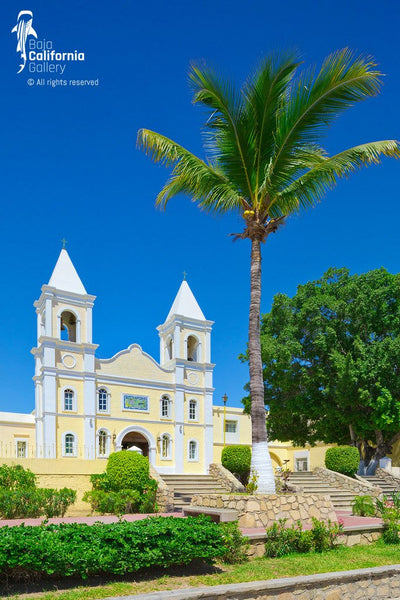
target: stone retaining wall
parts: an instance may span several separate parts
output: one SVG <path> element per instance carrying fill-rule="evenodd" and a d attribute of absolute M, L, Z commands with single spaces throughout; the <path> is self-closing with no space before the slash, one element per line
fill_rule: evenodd
<path fill-rule="evenodd" d="M 323 467 L 316 467 L 313 472 L 323 480 L 336 487 L 351 491 L 358 495 L 369 495 L 375 497 L 381 497 L 382 491 L 379 487 L 373 486 L 358 479 L 354 479 L 339 473 L 330 470 Z"/>
<path fill-rule="evenodd" d="M 169 600 L 294 600 L 353 600 L 400 599 L 400 565 L 387 566 L 297 577 L 214 586 L 167 591 Z M 165 598 L 166 591 L 124 597 L 125 600 L 161 600 Z"/>
<path fill-rule="evenodd" d="M 174 505 L 174 493 L 167 485 L 162 478 L 154 468 L 150 464 L 150 476 L 157 481 L 158 485 L 156 497 L 156 501 L 158 505 L 160 512 L 168 512 L 173 511 Z"/>
<path fill-rule="evenodd" d="M 245 488 L 239 480 L 228 470 L 221 464 L 217 463 L 213 463 L 209 465 L 209 475 L 216 479 L 219 484 L 225 489 L 229 492 L 245 492 Z"/>
<path fill-rule="evenodd" d="M 287 525 L 290 526 L 300 520 L 304 522 L 310 522 L 312 517 L 326 522 L 329 518 L 332 522 L 338 522 L 330 496 L 317 494 L 261 495 L 215 494 L 202 494 L 193 497 L 191 503 L 196 506 L 203 507 L 231 509 L 237 510 L 239 526 L 244 528 L 269 527 L 279 519 L 287 518 Z"/>
<path fill-rule="evenodd" d="M 398 491 L 400 491 L 400 478 L 396 476 L 390 472 L 385 469 L 379 468 L 377 468 L 375 474 L 376 476 L 384 479 L 389 483 Z"/>

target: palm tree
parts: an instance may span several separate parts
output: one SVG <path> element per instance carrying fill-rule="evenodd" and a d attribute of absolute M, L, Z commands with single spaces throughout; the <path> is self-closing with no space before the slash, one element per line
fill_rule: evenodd
<path fill-rule="evenodd" d="M 238 90 L 231 82 L 222 80 L 214 71 L 202 65 L 192 64 L 189 75 L 194 94 L 193 101 L 206 107 L 208 113 L 204 128 L 205 136 L 205 160 L 201 159 L 167 137 L 146 129 L 138 131 L 137 144 L 156 162 L 173 168 L 171 176 L 156 198 L 156 204 L 164 208 L 171 197 L 184 192 L 203 209 L 215 213 L 237 212 L 244 218 L 244 228 L 236 237 L 251 240 L 250 303 L 248 342 L 252 430 L 252 469 L 258 474 L 258 493 L 274 493 L 275 487 L 272 467 L 269 455 L 264 403 L 264 388 L 260 342 L 261 244 L 282 225 L 287 217 L 298 210 L 313 207 L 340 178 L 348 176 L 360 166 L 380 163 L 380 155 L 400 158 L 400 143 L 390 140 L 366 143 L 330 156 L 318 142 L 337 115 L 357 102 L 379 93 L 381 76 L 371 58 L 357 57 L 347 48 L 327 57 L 318 73 L 314 68 L 299 72 L 299 60 L 294 54 L 272 55 L 265 59 L 254 74 Z"/>

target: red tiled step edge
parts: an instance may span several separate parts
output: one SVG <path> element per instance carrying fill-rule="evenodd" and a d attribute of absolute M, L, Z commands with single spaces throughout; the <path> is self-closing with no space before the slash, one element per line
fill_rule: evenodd
<path fill-rule="evenodd" d="M 349 511 L 336 511 L 337 519 L 343 523 L 344 529 L 352 529 L 355 527 L 363 527 L 367 528 L 373 525 L 378 526 L 383 524 L 382 519 L 378 518 L 353 516 Z M 47 524 L 72 523 L 83 523 L 91 525 L 97 522 L 106 523 L 116 523 L 119 519 L 115 516 L 109 515 L 107 516 L 73 517 L 53 518 L 47 520 Z M 41 525 L 45 519 L 43 518 L 32 518 L 29 519 L 0 520 L 0 526 L 17 526 L 22 524 L 36 526 Z M 181 513 L 158 513 L 154 514 L 128 514 L 123 516 L 122 519 L 131 522 L 144 519 L 150 516 L 170 516 L 184 518 Z M 265 532 L 265 528 L 241 528 L 243 535 L 252 535 Z M 306 530 L 311 528 L 312 523 L 304 523 L 303 528 Z"/>
<path fill-rule="evenodd" d="M 97 522 L 106 523 L 114 523 L 119 521 L 118 517 L 111 515 L 104 516 L 74 517 L 51 518 L 46 521 L 46 524 L 73 523 L 82 523 L 91 525 Z M 40 518 L 31 518 L 7 520 L 0 520 L 0 526 L 17 526 L 22 524 L 34 526 L 40 526 L 46 518 L 42 517 Z M 182 513 L 158 513 L 154 514 L 128 514 L 121 516 L 122 520 L 130 522 L 141 520 L 151 516 L 167 516 L 182 517 Z"/>

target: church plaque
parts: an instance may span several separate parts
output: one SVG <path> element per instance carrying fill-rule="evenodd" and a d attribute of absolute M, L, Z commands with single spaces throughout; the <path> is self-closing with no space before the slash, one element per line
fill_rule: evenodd
<path fill-rule="evenodd" d="M 123 409 L 128 410 L 148 411 L 148 396 L 142 396 L 123 394 Z"/>

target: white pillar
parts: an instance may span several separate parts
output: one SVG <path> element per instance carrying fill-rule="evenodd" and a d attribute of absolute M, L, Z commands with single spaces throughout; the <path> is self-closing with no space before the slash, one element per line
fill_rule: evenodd
<path fill-rule="evenodd" d="M 173 354 L 173 358 L 185 358 L 184 356 L 182 357 L 180 355 L 181 351 L 180 346 L 180 328 L 177 324 L 174 330 L 174 335 Z"/>
<path fill-rule="evenodd" d="M 47 298 L 45 302 L 45 335 L 49 337 L 55 337 L 57 336 L 52 336 L 52 303 L 50 298 Z"/>
<path fill-rule="evenodd" d="M 83 451 L 83 459 L 95 459 L 96 441 L 96 429 L 95 425 L 96 403 L 96 393 L 95 376 L 91 377 L 85 377 L 84 384 L 84 428 Z"/>
<path fill-rule="evenodd" d="M 181 474 L 184 473 L 184 393 L 183 389 L 177 389 L 175 395 L 175 421 L 174 444 L 173 446 L 175 462 L 175 473 Z"/>

